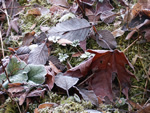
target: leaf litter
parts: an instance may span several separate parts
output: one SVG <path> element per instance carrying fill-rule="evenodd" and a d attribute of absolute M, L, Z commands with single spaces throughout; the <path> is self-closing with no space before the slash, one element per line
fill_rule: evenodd
<path fill-rule="evenodd" d="M 108 106 L 104 111 L 103 107 L 99 107 L 103 102 L 104 106 L 108 102 L 114 104 L 114 107 L 123 106 L 128 103 L 134 106 L 132 101 L 130 101 L 130 95 L 128 95 L 131 84 L 131 78 L 135 78 L 135 71 L 125 54 L 127 48 L 121 51 L 122 48 L 118 44 L 116 37 L 124 36 L 123 33 L 127 31 L 132 31 L 124 38 L 129 39 L 134 36 L 137 38 L 136 33 L 141 36 L 144 32 L 144 39 L 149 43 L 149 8 L 148 1 L 142 2 L 144 1 L 139 0 L 131 10 L 131 14 L 127 9 L 130 4 L 123 0 L 112 1 L 108 0 L 76 0 L 72 1 L 68 0 L 43 0 L 38 2 L 33 0 L 21 2 L 6 0 L 8 1 L 1 3 L 7 7 L 1 6 L 2 10 L 0 21 L 4 24 L 1 31 L 3 39 L 8 37 L 9 41 L 2 40 L 1 43 L 9 45 L 12 40 L 13 44 L 16 40 L 16 45 L 8 49 L 12 52 L 9 56 L 9 60 L 4 62 L 1 61 L 2 66 L 0 68 L 1 72 L 0 76 L 1 92 L 8 94 L 12 98 L 18 98 L 19 104 L 24 107 L 26 103 L 26 109 L 17 107 L 18 110 L 26 112 L 30 110 L 30 103 L 35 103 L 32 101 L 36 100 L 36 105 L 40 105 L 31 111 L 37 113 L 55 111 L 68 112 L 72 111 L 79 112 L 96 112 L 111 111 Z M 55 92 L 58 94 L 63 94 L 69 96 L 59 102 L 42 103 L 39 101 L 39 97 L 45 99 L 49 92 Z M 113 29 L 113 32 L 106 28 L 102 29 L 98 27 L 104 25 L 110 27 L 113 23 L 117 23 L 118 20 L 123 22 L 123 18 L 126 23 L 124 24 L 122 30 L 118 27 L 122 26 L 121 22 L 117 28 Z M 116 7 L 123 8 L 126 10 L 124 18 Z M 113 108 L 113 113 L 119 109 Z M 22 37 L 22 39 L 19 38 L 15 39 L 12 37 Z M 141 111 L 144 109 L 137 108 L 137 110 Z M 142 59 L 142 57 L 138 54 L 138 58 Z M 92 48 L 88 45 L 92 43 Z M 72 56 L 78 54 L 76 58 Z M 145 70 L 150 68 L 148 65 Z M 126 20 L 129 14 L 129 20 Z M 136 66 L 137 58 L 134 64 Z M 137 19 L 141 17 L 141 21 Z M 18 10 L 15 11 L 16 6 Z M 93 108 L 91 110 L 91 103 Z M 81 107 L 82 104 L 85 108 Z M 131 112 L 131 109 L 127 110 Z M 132 46 L 132 44 L 128 47 Z"/>

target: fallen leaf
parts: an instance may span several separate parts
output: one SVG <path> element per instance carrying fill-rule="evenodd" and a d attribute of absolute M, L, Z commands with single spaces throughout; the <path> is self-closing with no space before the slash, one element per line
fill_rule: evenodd
<path fill-rule="evenodd" d="M 100 16 L 100 18 L 103 22 L 108 23 L 112 23 L 115 19 L 117 15 L 117 14 L 111 11 L 104 11 Z"/>
<path fill-rule="evenodd" d="M 116 48 L 117 44 L 114 37 L 111 33 L 110 31 L 106 30 L 102 30 L 98 31 L 98 34 L 96 36 L 96 40 L 99 46 L 103 47 L 104 48 L 109 48 L 113 49 Z"/>
<path fill-rule="evenodd" d="M 64 7 L 68 7 L 69 5 L 67 1 L 68 0 L 47 0 L 49 4 L 50 3 L 55 5 L 59 5 Z"/>
<path fill-rule="evenodd" d="M 27 54 L 31 51 L 28 46 L 23 46 L 24 47 L 20 47 L 18 50 L 17 48 L 16 54 L 18 55 Z"/>
<path fill-rule="evenodd" d="M 34 8 L 29 10 L 28 10 L 27 14 L 30 15 L 41 16 L 41 12 L 39 8 Z"/>
<path fill-rule="evenodd" d="M 97 15 L 106 11 L 110 11 L 114 9 L 112 5 L 111 5 L 109 0 L 103 0 L 103 2 L 97 2 L 96 7 L 96 15 Z"/>
<path fill-rule="evenodd" d="M 23 38 L 22 46 L 29 46 L 34 39 L 35 38 L 34 34 L 35 36 L 35 32 L 33 31 L 29 33 L 28 34 L 27 32 Z"/>
<path fill-rule="evenodd" d="M 49 66 L 53 71 L 54 72 L 57 74 L 61 72 L 50 60 L 49 62 Z"/>
<path fill-rule="evenodd" d="M 63 73 L 60 73 L 56 75 L 55 78 L 55 84 L 61 88 L 67 91 L 67 95 L 69 96 L 69 94 L 68 90 L 77 83 L 79 79 L 74 77 L 67 76 L 63 76 Z"/>
<path fill-rule="evenodd" d="M 90 30 L 91 25 L 90 25 L 88 21 L 84 19 L 72 18 L 74 19 L 67 20 L 61 23 L 59 23 L 55 26 L 57 27 L 53 27 L 48 31 L 48 35 L 51 36 L 60 36 L 62 38 L 67 39 L 71 41 L 77 40 L 81 41 L 85 40 L 85 39 L 87 36 Z"/>
<path fill-rule="evenodd" d="M 48 59 L 48 55 L 49 57 L 48 53 L 48 49 L 46 45 L 46 43 L 44 43 L 40 45 L 34 49 L 29 53 L 28 63 L 31 64 L 45 64 Z"/>
<path fill-rule="evenodd" d="M 79 88 L 80 89 L 78 89 L 80 94 L 82 95 L 83 99 L 87 101 L 91 101 L 91 103 L 97 106 L 99 105 L 97 96 L 95 94 L 93 90 L 87 90 Z"/>
<path fill-rule="evenodd" d="M 88 86 L 88 89 L 93 89 L 94 93 L 102 100 L 104 100 L 105 97 L 107 97 L 112 101 L 114 97 L 113 94 L 112 86 L 113 76 L 115 72 L 116 74 L 120 84 L 119 85 L 121 88 L 124 95 L 128 98 L 128 91 L 130 84 L 130 79 L 131 77 L 135 78 L 135 76 L 125 68 L 125 65 L 129 65 L 132 69 L 133 67 L 129 61 L 127 59 L 123 53 L 117 50 L 112 51 L 104 50 L 86 50 L 89 52 L 95 54 L 95 56 L 91 58 L 77 66 L 67 71 L 64 75 L 76 77 L 80 78 L 82 81 L 83 77 Z M 86 81 L 85 80 L 87 78 L 88 78 Z"/>
<path fill-rule="evenodd" d="M 119 28 L 111 32 L 113 34 L 114 38 L 119 37 L 123 35 L 125 31 L 124 31 Z"/>
<path fill-rule="evenodd" d="M 90 6 L 92 6 L 96 0 L 79 0 L 80 2 L 86 4 Z"/>
<path fill-rule="evenodd" d="M 49 66 L 45 66 L 45 67 L 47 71 L 45 84 L 47 84 L 50 91 L 51 91 L 52 87 L 53 89 L 55 78 L 55 74 L 51 69 Z"/>
<path fill-rule="evenodd" d="M 48 107 L 48 108 L 52 108 L 52 107 L 57 105 L 54 103 L 42 103 L 44 104 L 40 104 L 38 107 L 38 109 L 42 109 Z"/>

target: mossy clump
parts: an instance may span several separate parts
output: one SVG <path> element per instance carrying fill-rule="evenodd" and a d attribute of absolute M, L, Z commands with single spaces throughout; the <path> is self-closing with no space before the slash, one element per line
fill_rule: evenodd
<path fill-rule="evenodd" d="M 90 101 L 87 101 L 81 100 L 75 96 L 71 96 L 67 97 L 68 96 L 62 96 L 55 93 L 49 92 L 49 97 L 48 95 L 49 99 L 47 97 L 46 102 L 49 102 L 58 104 L 58 106 L 51 108 L 45 107 L 47 108 L 39 109 L 39 112 L 42 113 L 48 113 L 52 111 L 55 113 L 63 113 L 74 112 L 72 113 L 82 112 L 86 109 L 90 109 L 94 107 Z"/>

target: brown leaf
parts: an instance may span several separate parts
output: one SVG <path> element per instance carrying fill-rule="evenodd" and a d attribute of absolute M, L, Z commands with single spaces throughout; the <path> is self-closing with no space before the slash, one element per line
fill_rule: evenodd
<path fill-rule="evenodd" d="M 27 14 L 31 15 L 40 16 L 41 16 L 41 12 L 39 8 L 35 8 L 28 10 Z"/>
<path fill-rule="evenodd" d="M 28 63 L 31 64 L 45 64 L 48 59 L 49 54 L 48 53 L 48 49 L 46 45 L 46 43 L 44 43 L 40 45 L 34 49 L 29 53 Z"/>
<path fill-rule="evenodd" d="M 65 73 L 65 75 L 70 76 L 81 78 L 81 80 L 88 77 L 88 78 L 85 82 L 89 83 L 88 84 L 89 89 L 91 89 L 92 88 L 96 95 L 100 97 L 101 101 L 102 99 L 103 101 L 106 96 L 112 101 L 114 97 L 113 96 L 112 83 L 114 74 L 118 76 L 117 77 L 119 81 L 120 84 L 118 85 L 121 87 L 123 94 L 125 94 L 128 99 L 128 91 L 130 84 L 130 78 L 133 77 L 135 78 L 135 76 L 125 68 L 125 65 L 129 65 L 132 69 L 133 67 L 129 61 L 127 59 L 123 53 L 117 50 L 111 51 L 97 50 L 88 50 L 88 52 L 93 53 L 96 55 L 92 58 L 69 70 Z"/>
<path fill-rule="evenodd" d="M 112 5 L 111 5 L 109 0 L 103 0 L 103 2 L 98 2 L 96 5 L 96 15 L 97 15 L 106 11 L 109 11 L 114 9 Z"/>
<path fill-rule="evenodd" d="M 57 74 L 61 72 L 62 71 L 58 69 L 53 63 L 54 62 L 49 61 L 49 66 L 52 70 L 54 72 Z"/>
<path fill-rule="evenodd" d="M 42 103 L 44 104 L 40 104 L 38 107 L 38 109 L 42 109 L 47 107 L 50 108 L 51 108 L 57 104 L 54 103 Z"/>
<path fill-rule="evenodd" d="M 22 46 L 29 46 L 35 37 L 34 38 L 35 32 L 33 31 L 29 33 L 26 33 L 24 37 L 23 36 L 23 41 Z"/>
<path fill-rule="evenodd" d="M 96 40 L 99 46 L 103 47 L 104 48 L 108 48 L 112 49 L 116 48 L 117 44 L 115 39 L 113 35 L 112 35 L 110 31 L 106 30 L 102 30 L 98 31 L 98 32 L 96 36 Z"/>
<path fill-rule="evenodd" d="M 91 23 L 92 22 L 97 23 L 97 22 L 100 18 L 100 16 L 99 18 L 100 14 L 96 15 L 94 9 L 93 8 L 89 9 L 90 8 L 85 8 L 85 13 Z"/>
<path fill-rule="evenodd" d="M 103 12 L 100 16 L 101 20 L 106 23 L 112 23 L 115 19 L 117 15 L 117 14 L 111 11 L 107 11 Z"/>
<path fill-rule="evenodd" d="M 48 86 L 48 87 L 50 91 L 53 87 L 54 86 L 55 74 L 51 69 L 49 66 L 45 66 L 45 67 L 47 71 L 46 79 L 45 82 Z"/>

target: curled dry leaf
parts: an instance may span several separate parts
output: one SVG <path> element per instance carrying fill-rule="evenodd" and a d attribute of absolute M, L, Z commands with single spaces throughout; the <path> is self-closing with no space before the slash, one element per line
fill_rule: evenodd
<path fill-rule="evenodd" d="M 133 67 L 129 61 L 127 59 L 123 53 L 117 50 L 112 51 L 96 50 L 88 50 L 88 52 L 93 53 L 96 55 L 92 58 L 91 58 L 77 66 L 67 71 L 64 75 L 76 77 L 81 78 L 81 81 L 84 77 L 84 82 L 88 83 L 88 87 L 89 89 L 93 89 L 94 93 L 102 100 L 104 100 L 105 97 L 107 97 L 112 101 L 114 97 L 113 98 L 112 82 L 114 79 L 113 80 L 113 75 L 116 74 L 120 84 L 118 85 L 121 87 L 123 94 L 125 94 L 128 99 L 128 91 L 130 84 L 130 79 L 131 77 L 135 78 L 135 76 L 125 68 L 125 65 L 129 65 L 132 69 Z"/>

